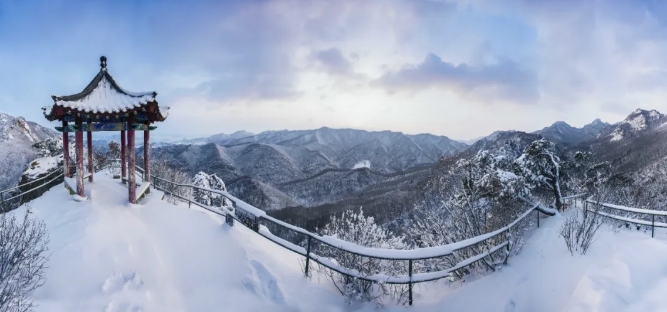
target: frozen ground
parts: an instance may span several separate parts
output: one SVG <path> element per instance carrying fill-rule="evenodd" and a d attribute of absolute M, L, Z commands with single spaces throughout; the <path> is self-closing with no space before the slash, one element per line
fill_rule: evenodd
<path fill-rule="evenodd" d="M 73 201 L 64 188 L 56 187 L 31 203 L 35 216 L 45 221 L 50 232 L 52 253 L 45 285 L 34 293 L 40 311 L 376 311 L 373 304 L 349 306 L 329 283 L 319 276 L 307 281 L 300 270 L 299 257 L 277 246 L 239 225 L 231 228 L 223 224 L 222 218 L 184 206 L 177 206 L 161 201 L 161 192 L 153 191 L 140 206 L 126 204 L 127 190 L 118 182 L 98 173 L 94 184 L 86 184 L 92 199 L 81 203 Z M 667 311 L 667 236 L 660 231 L 656 240 L 647 233 L 625 230 L 616 233 L 605 227 L 587 256 L 570 256 L 557 231 L 565 216 L 557 216 L 542 220 L 543 226 L 532 234 L 523 250 L 501 271 L 453 286 L 441 281 L 416 286 L 415 305 L 409 308 L 387 305 L 385 311 Z"/>

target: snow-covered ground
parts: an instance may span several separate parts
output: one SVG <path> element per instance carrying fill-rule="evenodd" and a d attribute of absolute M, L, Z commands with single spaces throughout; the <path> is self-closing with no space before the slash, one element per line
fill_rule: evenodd
<path fill-rule="evenodd" d="M 651 238 L 650 234 L 633 230 L 613 230 L 607 226 L 601 228 L 599 237 L 585 256 L 571 256 L 558 232 L 566 216 L 559 215 L 543 220 L 543 226 L 533 233 L 519 255 L 510 259 L 509 264 L 497 272 L 467 283 L 453 290 L 445 285 L 426 290 L 425 298 L 415 298 L 420 303 L 430 298 L 431 303 L 424 303 L 424 311 L 440 311 L 440 307 L 447 307 L 451 311 L 497 311 L 501 312 L 522 311 L 667 311 L 667 234 L 659 232 L 656 239 Z"/>
<path fill-rule="evenodd" d="M 92 200 L 76 203 L 64 188 L 55 187 L 31 203 L 35 217 L 44 220 L 50 233 L 51 256 L 45 285 L 34 293 L 40 311 L 375 311 L 375 304 L 349 306 L 324 277 L 305 278 L 300 270 L 299 257 L 239 225 L 228 227 L 219 216 L 183 206 L 175 206 L 161 200 L 162 194 L 155 190 L 139 205 L 127 205 L 127 190 L 117 181 L 98 173 L 95 183 L 86 185 Z M 416 285 L 415 305 L 406 310 L 422 311 L 667 311 L 667 235 L 661 231 L 655 240 L 647 233 L 625 230 L 616 233 L 605 227 L 587 256 L 570 255 L 557 231 L 566 216 L 556 216 L 542 220 L 542 228 L 532 233 L 522 251 L 498 272 L 453 286 L 441 281 Z M 406 311 L 405 307 L 388 305 L 386 311 Z"/>
<path fill-rule="evenodd" d="M 222 217 L 161 201 L 162 193 L 154 191 L 138 206 L 127 204 L 127 189 L 107 176 L 98 173 L 93 184 L 86 184 L 87 192 L 92 191 L 91 201 L 75 202 L 64 188 L 55 187 L 31 203 L 35 217 L 44 220 L 50 233 L 51 256 L 45 285 L 35 292 L 37 311 L 344 311 L 347 306 L 328 284 L 307 280 L 300 271 L 298 257 L 286 251 L 238 224 L 231 228 L 223 224 Z"/>

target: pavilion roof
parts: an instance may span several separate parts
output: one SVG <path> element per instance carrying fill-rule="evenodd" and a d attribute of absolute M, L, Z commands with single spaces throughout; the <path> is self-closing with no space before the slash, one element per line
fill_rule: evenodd
<path fill-rule="evenodd" d="M 101 68 L 99 72 L 87 86 L 80 93 L 64 96 L 59 96 L 53 95 L 54 105 L 43 108 L 45 117 L 50 120 L 61 120 L 65 116 L 73 113 L 79 115 L 84 114 L 89 118 L 103 116 L 125 115 L 136 112 L 147 112 L 152 115 L 151 121 L 162 121 L 168 116 L 168 108 L 160 111 L 156 99 L 157 93 L 153 91 L 149 92 L 130 92 L 120 87 L 106 69 L 106 57 L 101 56 Z"/>

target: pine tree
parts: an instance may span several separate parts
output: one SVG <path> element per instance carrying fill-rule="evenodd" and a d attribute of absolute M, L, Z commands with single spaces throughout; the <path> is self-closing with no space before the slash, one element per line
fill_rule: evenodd
<path fill-rule="evenodd" d="M 556 147 L 554 143 L 545 139 L 541 139 L 533 142 L 525 149 L 523 153 L 516 161 L 520 169 L 522 174 L 531 184 L 532 188 L 544 188 L 553 194 L 554 200 L 553 206 L 558 210 L 562 210 L 562 197 L 561 182 L 564 176 L 561 166 L 561 159 L 557 156 Z"/>
<path fill-rule="evenodd" d="M 204 190 L 198 189 L 201 188 L 206 189 L 210 189 L 209 179 L 209 175 L 204 172 L 200 172 L 195 175 L 192 181 L 193 185 L 200 188 L 193 188 L 193 197 L 194 201 L 207 206 L 211 206 L 211 199 L 210 192 Z"/>
<path fill-rule="evenodd" d="M 193 199 L 197 202 L 208 206 L 219 207 L 232 207 L 232 202 L 223 195 L 213 192 L 194 188 L 193 192 Z M 214 174 L 210 175 L 203 172 L 198 172 L 192 180 L 193 185 L 205 189 L 222 191 L 226 192 L 227 190 L 225 184 L 222 179 L 221 179 Z"/>

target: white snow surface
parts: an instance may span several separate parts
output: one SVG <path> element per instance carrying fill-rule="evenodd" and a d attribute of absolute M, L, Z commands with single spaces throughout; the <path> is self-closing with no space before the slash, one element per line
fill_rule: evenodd
<path fill-rule="evenodd" d="M 376 311 L 375 304 L 347 304 L 324 277 L 316 273 L 311 280 L 304 278 L 298 260 L 303 258 L 276 245 L 237 223 L 233 228 L 225 225 L 222 217 L 196 209 L 173 205 L 161 200 L 162 193 L 153 189 L 139 205 L 127 205 L 127 189 L 104 174 L 97 174 L 95 182 L 85 186 L 94 195 L 86 202 L 75 202 L 63 187 L 55 187 L 31 203 L 33 216 L 44 221 L 50 233 L 50 257 L 44 286 L 33 292 L 39 311 Z M 599 237 L 585 256 L 570 256 L 558 231 L 566 216 L 558 215 L 542 219 L 542 227 L 529 234 L 526 246 L 499 271 L 483 276 L 468 276 L 464 282 L 451 283 L 443 280 L 415 285 L 414 306 L 408 310 L 432 312 L 439 311 L 661 311 L 667 304 L 667 231 L 659 230 L 654 240 L 649 233 L 631 230 L 612 231 L 606 226 L 601 229 Z M 387 299 L 385 311 L 406 311 L 405 307 L 392 305 Z M 24 207 L 10 213 L 23 213 Z"/>
<path fill-rule="evenodd" d="M 363 160 L 358 162 L 353 166 L 352 170 L 353 169 L 367 168 L 370 169 L 371 167 L 371 162 L 368 160 Z"/>
<path fill-rule="evenodd" d="M 39 176 L 47 173 L 52 170 L 56 169 L 58 167 L 59 163 L 63 162 L 63 155 L 58 155 L 58 156 L 38 158 L 30 163 L 28 169 L 23 174 L 27 176 L 32 179 L 39 177 Z"/>
<path fill-rule="evenodd" d="M 612 137 L 611 137 L 610 141 L 618 141 L 623 139 L 623 133 L 621 129 L 622 128 L 616 128 L 611 134 Z"/>
<path fill-rule="evenodd" d="M 63 101 L 65 100 L 56 101 L 56 105 L 88 112 L 99 113 L 110 113 L 123 111 L 134 108 L 155 100 L 152 92 L 137 93 L 125 92 L 135 96 L 130 96 L 120 93 L 115 90 L 107 79 L 104 76 L 92 93 L 86 97 L 76 101 Z"/>
<path fill-rule="evenodd" d="M 306 279 L 300 269 L 299 256 L 281 248 L 237 223 L 233 228 L 225 225 L 222 217 L 184 206 L 176 206 L 161 200 L 162 193 L 153 189 L 139 205 L 127 204 L 127 189 L 118 182 L 99 172 L 94 183 L 86 184 L 87 190 L 94 194 L 89 201 L 75 202 L 64 188 L 57 186 L 32 202 L 33 216 L 44 221 L 50 233 L 50 259 L 46 273 L 46 284 L 34 292 L 38 311 L 345 311 L 348 307 L 343 300 L 323 278 L 320 283 Z M 23 213 L 24 206 L 12 213 Z"/>

